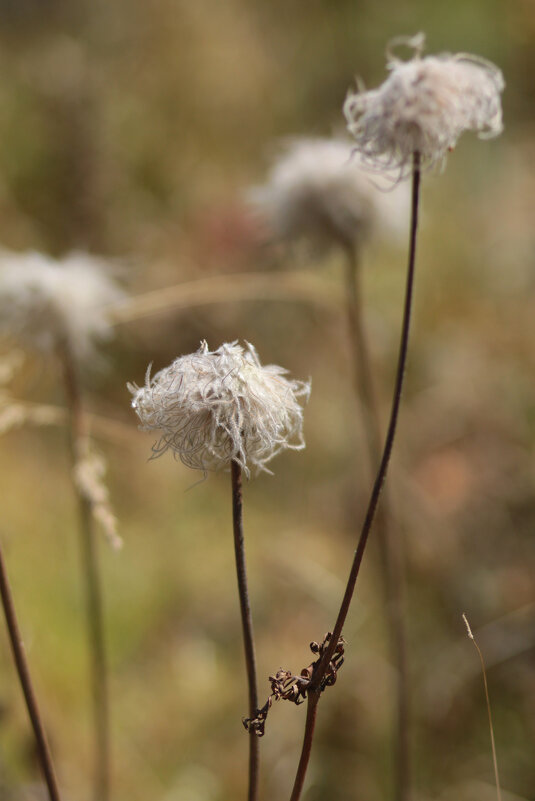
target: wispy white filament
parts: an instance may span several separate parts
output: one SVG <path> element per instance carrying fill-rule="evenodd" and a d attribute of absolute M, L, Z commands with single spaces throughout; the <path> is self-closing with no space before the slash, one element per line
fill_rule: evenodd
<path fill-rule="evenodd" d="M 162 438 L 152 449 L 155 457 L 170 449 L 188 467 L 205 471 L 217 471 L 227 466 L 231 460 L 236 460 L 248 474 L 252 467 L 257 471 L 267 471 L 266 464 L 285 448 L 299 450 L 305 447 L 302 430 L 304 413 L 297 399 L 309 397 L 310 384 L 285 378 L 286 370 L 274 365 L 262 366 L 253 346 L 247 343 L 245 349 L 236 343 L 225 344 L 212 353 L 204 341 L 196 353 L 181 357 L 151 378 L 148 371 L 145 386 L 127 385 L 133 396 L 132 404 L 138 415 L 144 430 L 159 430 Z"/>
<path fill-rule="evenodd" d="M 250 190 L 249 197 L 252 206 L 266 223 L 270 235 L 280 241 L 306 240 L 322 247 L 334 244 L 353 245 L 365 239 L 376 225 L 396 233 L 404 229 L 408 216 L 408 197 L 402 188 L 389 192 L 382 191 L 375 176 L 363 167 L 362 160 L 352 144 L 340 139 L 299 138 L 288 141 L 274 162 L 265 184 Z"/>
<path fill-rule="evenodd" d="M 464 131 L 473 130 L 486 137 L 497 136 L 502 130 L 501 94 L 505 85 L 501 71 L 492 63 L 468 54 L 444 54 L 422 58 L 420 52 L 425 41 L 422 34 L 404 42 L 415 49 L 415 57 L 405 62 L 391 56 L 387 65 L 391 75 L 378 89 L 348 94 L 344 107 L 348 128 L 356 142 L 356 146 L 368 162 L 380 167 L 397 168 L 402 178 L 408 173 L 414 151 L 419 151 L 423 166 L 430 166 L 439 161 L 453 148 Z"/>
<path fill-rule="evenodd" d="M 94 356 L 94 342 L 110 338 L 112 331 L 107 314 L 107 306 L 123 298 L 123 293 L 110 274 L 110 266 L 103 260 L 80 253 L 74 253 L 58 261 L 38 253 L 21 254 L 0 252 L 0 330 L 5 334 L 13 335 L 32 347 L 46 351 L 54 350 L 60 342 L 66 340 L 76 359 L 85 359 Z"/>

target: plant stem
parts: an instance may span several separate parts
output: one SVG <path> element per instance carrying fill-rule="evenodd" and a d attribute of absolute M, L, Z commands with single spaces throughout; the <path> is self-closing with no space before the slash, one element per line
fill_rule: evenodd
<path fill-rule="evenodd" d="M 248 591 L 243 526 L 242 480 L 241 467 L 236 461 L 232 459 L 231 464 L 232 498 L 234 545 L 243 638 L 248 685 L 249 707 L 249 718 L 254 719 L 258 707 L 258 698 L 254 641 L 252 617 Z M 258 794 L 259 762 L 259 738 L 252 729 L 249 733 L 249 774 L 248 801 L 256 801 Z"/>
<path fill-rule="evenodd" d="M 391 413 L 381 460 L 372 491 L 339 613 L 328 645 L 318 666 L 314 672 L 308 689 L 309 703 L 318 703 L 321 691 L 320 687 L 336 648 L 349 610 L 366 545 L 376 512 L 382 488 L 386 475 L 394 441 L 403 385 L 403 379 L 407 357 L 411 315 L 415 264 L 420 178 L 420 153 L 414 152 L 413 159 L 411 217 L 409 253 L 404 308 L 397 368 Z M 315 713 L 307 716 L 302 752 L 290 801 L 299 801 L 308 764 L 314 732 Z"/>
<path fill-rule="evenodd" d="M 109 797 L 110 773 L 110 760 L 109 709 L 107 663 L 104 632 L 102 592 L 93 521 L 90 502 L 74 481 L 74 485 L 79 511 L 81 563 L 85 584 L 87 623 L 90 658 L 90 676 L 92 691 L 94 737 L 94 774 L 93 801 L 107 801 Z M 73 474 L 79 462 L 86 454 L 88 441 L 86 423 L 74 360 L 66 342 L 58 349 L 63 369 L 64 383 L 70 418 L 69 433 L 71 459 Z"/>
<path fill-rule="evenodd" d="M 501 792 L 499 775 L 493 724 L 488 686 L 485 663 L 482 652 L 473 634 L 467 618 L 464 613 L 462 616 L 467 629 L 468 636 L 472 641 L 477 651 L 481 664 L 484 687 L 485 696 L 489 725 L 494 773 L 497 796 L 497 801 L 501 801 Z"/>
<path fill-rule="evenodd" d="M 29 671 L 23 642 L 18 625 L 11 591 L 1 547 L 0 548 L 0 592 L 10 640 L 11 647 L 35 738 L 38 756 L 48 790 L 50 801 L 60 801 L 60 795 L 54 769 Z"/>
<path fill-rule="evenodd" d="M 348 321 L 351 338 L 351 343 L 354 353 L 354 373 L 356 394 L 361 403 L 365 426 L 366 440 L 369 452 L 369 458 L 373 469 L 376 470 L 380 459 L 382 442 L 381 429 L 377 407 L 377 403 L 370 360 L 370 352 L 367 340 L 363 317 L 363 306 L 361 282 L 360 248 L 348 242 L 343 248 L 346 256 L 346 289 Z"/>
<path fill-rule="evenodd" d="M 309 690 L 307 698 L 307 712 L 302 749 L 290 801 L 299 801 L 303 787 L 311 752 L 315 728 L 317 712 L 317 708 L 320 696 L 320 690 Z"/>
<path fill-rule="evenodd" d="M 397 801 L 408 801 L 410 793 L 409 706 L 409 691 L 405 615 L 405 588 L 403 554 L 400 533 L 392 531 L 394 522 L 389 495 L 384 488 L 382 509 L 378 509 L 376 526 L 384 585 L 387 618 L 392 659 L 396 670 L 396 723 L 394 796 Z M 349 326 L 354 355 L 356 397 L 360 402 L 371 471 L 375 473 L 380 465 L 382 444 L 381 425 L 371 366 L 370 352 L 365 331 L 361 285 L 361 269 L 358 245 L 348 244 L 344 247 L 347 258 L 346 267 L 346 286 Z"/>

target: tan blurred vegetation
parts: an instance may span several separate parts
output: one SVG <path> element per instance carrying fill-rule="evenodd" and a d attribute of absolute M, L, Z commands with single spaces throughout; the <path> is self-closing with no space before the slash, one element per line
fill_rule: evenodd
<path fill-rule="evenodd" d="M 278 457 L 274 477 L 262 476 L 245 486 L 245 527 L 256 626 L 261 697 L 268 694 L 267 675 L 281 665 L 297 671 L 309 662 L 308 642 L 321 636 L 334 621 L 369 488 L 363 438 L 356 416 L 341 290 L 342 267 L 336 254 L 319 260 L 267 251 L 243 206 L 243 191 L 262 180 L 275 138 L 291 134 L 326 135 L 343 128 L 341 102 L 357 73 L 371 86 L 384 78 L 384 45 L 392 35 L 426 30 L 429 51 L 470 51 L 494 60 L 505 72 L 505 134 L 491 143 L 465 136 L 442 174 L 425 175 L 412 350 L 391 480 L 407 550 L 415 799 L 485 801 L 495 796 L 480 666 L 460 618 L 466 612 L 486 658 L 505 799 L 532 799 L 535 786 L 535 500 L 534 189 L 535 6 L 527 0 L 452 0 L 448 3 L 340 0 L 228 2 L 4 0 L 0 3 L 0 242 L 9 249 L 40 249 L 56 255 L 81 247 L 122 260 L 125 280 L 136 295 L 188 281 L 186 301 L 175 291 L 178 307 L 119 322 L 106 369 L 84 376 L 89 409 L 109 423 L 92 427 L 109 465 L 109 483 L 125 546 L 116 554 L 102 541 L 113 693 L 114 797 L 118 801 L 233 801 L 244 796 L 247 742 L 239 719 L 247 710 L 231 539 L 230 478 L 223 473 L 201 482 L 169 455 L 148 463 L 152 435 L 138 432 L 124 383 L 141 380 L 150 360 L 158 369 L 206 338 L 212 347 L 237 338 L 254 342 L 263 362 L 283 364 L 298 378 L 312 377 L 313 392 L 306 414 L 307 450 Z M 0 458 L 3 503 L 1 533 L 30 659 L 66 800 L 88 798 L 89 728 L 85 646 L 75 517 L 63 428 L 24 426 L 3 436 Z M 379 801 L 391 792 L 390 722 L 393 691 L 377 555 L 371 546 L 346 631 L 348 657 L 337 684 L 322 700 L 307 801 Z M 406 247 L 376 242 L 366 253 L 365 278 L 373 352 L 386 418 L 397 346 Z M 33 799 L 38 773 L 5 633 L 0 636 L 0 797 Z M 304 710 L 278 703 L 270 714 L 263 749 L 262 798 L 281 801 L 289 795 L 301 740 Z M 64 405 L 55 364 L 28 358 L 11 388 L 18 399 L 57 406 Z M 258 271 L 267 274 L 244 297 L 223 276 Z M 282 288 L 272 281 L 274 268 L 297 272 Z"/>

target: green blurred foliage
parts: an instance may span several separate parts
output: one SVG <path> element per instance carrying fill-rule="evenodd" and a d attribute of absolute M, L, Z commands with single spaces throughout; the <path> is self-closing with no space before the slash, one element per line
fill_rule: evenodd
<path fill-rule="evenodd" d="M 471 51 L 496 62 L 506 73 L 505 132 L 500 140 L 482 143 L 465 136 L 442 174 L 426 174 L 412 350 L 391 482 L 407 553 L 415 799 L 492 799 L 493 775 L 479 661 L 465 634 L 460 614 L 466 611 L 486 657 L 503 787 L 518 798 L 533 799 L 535 730 L 535 558 L 533 298 L 535 290 L 533 210 L 535 7 L 530 0 L 452 0 L 448 3 L 347 0 L 187 2 L 3 0 L 0 4 L 0 240 L 6 248 L 60 253 L 83 248 L 123 259 L 125 278 L 135 294 L 202 277 L 281 267 L 281 257 L 261 249 L 242 206 L 245 189 L 261 180 L 279 136 L 326 135 L 343 129 L 341 102 L 358 74 L 371 86 L 384 79 L 384 44 L 394 35 L 426 31 L 429 51 Z M 246 701 L 231 541 L 229 477 L 222 473 L 189 490 L 198 478 L 169 456 L 147 463 L 152 436 L 137 432 L 124 382 L 142 379 L 148 361 L 158 369 L 207 338 L 212 347 L 237 338 L 253 341 L 263 361 L 286 365 L 297 378 L 313 377 L 313 393 L 306 415 L 307 451 L 278 458 L 274 477 L 259 477 L 245 487 L 245 522 L 256 625 L 261 696 L 268 694 L 267 676 L 281 665 L 298 671 L 309 662 L 308 642 L 321 638 L 335 617 L 369 488 L 364 442 L 356 411 L 343 306 L 262 299 L 223 303 L 207 302 L 118 326 L 107 370 L 84 376 L 87 404 L 93 412 L 117 422 L 117 436 L 98 441 L 109 462 L 109 484 L 126 547 L 118 554 L 101 544 L 112 669 L 115 800 L 231 801 L 244 796 L 246 743 L 240 720 Z M 66 799 L 87 799 L 90 739 L 85 644 L 75 516 L 63 429 L 29 429 L 4 434 L 0 463 L 3 502 L 2 537 L 31 662 Z M 348 655 L 338 683 L 322 700 L 307 801 L 376 801 L 392 794 L 391 725 L 394 678 L 389 656 L 378 556 L 371 544 L 346 632 Z M 365 287 L 374 361 L 386 419 L 396 355 L 405 252 L 403 244 L 375 243 L 366 254 Z M 29 798 L 38 771 L 5 635 L 0 634 L 0 730 L 1 798 Z M 300 745 L 305 710 L 279 704 L 271 712 L 263 747 L 262 798 L 288 797 Z M 29 358 L 12 391 L 18 398 L 63 404 L 56 365 Z M 314 270 L 328 291 L 339 289 L 343 266 L 336 254 L 317 261 L 297 252 L 286 267 Z"/>

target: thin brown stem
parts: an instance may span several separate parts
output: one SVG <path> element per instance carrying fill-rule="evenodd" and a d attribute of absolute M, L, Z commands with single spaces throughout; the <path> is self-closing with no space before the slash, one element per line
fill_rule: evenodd
<path fill-rule="evenodd" d="M 317 708 L 320 696 L 319 691 L 309 691 L 307 699 L 307 713 L 305 727 L 305 731 L 302 749 L 290 801 L 299 801 L 302 791 L 305 779 L 311 752 L 315 728 L 317 712 Z"/>
<path fill-rule="evenodd" d="M 407 357 L 413 294 L 418 216 L 420 177 L 420 154 L 415 152 L 413 158 L 413 172 L 409 253 L 404 306 L 398 361 L 390 418 L 381 460 L 371 494 L 342 602 L 333 631 L 320 663 L 313 676 L 308 690 L 309 694 L 318 692 L 340 638 L 350 606 L 368 538 L 373 523 L 392 451 L 396 430 L 403 386 L 403 381 Z M 306 725 L 302 751 L 297 778 L 302 788 L 310 754 L 314 731 L 313 725 Z M 301 790 L 292 792 L 292 801 L 299 801 Z"/>
<path fill-rule="evenodd" d="M 231 465 L 232 499 L 234 544 L 238 587 L 248 687 L 249 705 L 249 716 L 252 720 L 256 715 L 258 707 L 258 696 L 256 672 L 256 665 L 252 617 L 248 590 L 243 527 L 242 478 L 240 465 L 232 459 Z M 249 733 L 249 774 L 248 801 L 256 801 L 258 794 L 259 764 L 259 740 L 253 729 Z"/>
<path fill-rule="evenodd" d="M 360 248 L 349 243 L 343 247 L 346 255 L 346 288 L 348 323 L 350 331 L 351 343 L 354 354 L 354 372 L 356 396 L 361 403 L 370 462 L 373 470 L 376 470 L 380 460 L 382 443 L 381 428 L 371 365 L 370 350 L 367 339 L 363 316 L 363 302 L 362 298 L 361 279 Z"/>
<path fill-rule="evenodd" d="M 36 743 L 38 757 L 47 787 L 50 801 L 60 801 L 60 795 L 51 756 L 40 715 L 26 657 L 24 645 L 18 625 L 11 591 L 1 547 L 0 548 L 0 592 L 12 650 L 20 683 L 22 688 Z"/>
<path fill-rule="evenodd" d="M 92 707 L 94 734 L 94 772 L 93 801 L 108 801 L 110 785 L 110 749 L 108 681 L 107 660 L 104 631 L 104 620 L 101 581 L 94 532 L 94 525 L 90 502 L 75 482 L 75 491 L 79 512 L 81 564 L 85 585 L 87 623 L 90 658 L 90 677 L 92 692 Z M 67 344 L 63 343 L 58 350 L 63 370 L 64 383 L 69 412 L 69 441 L 73 473 L 80 460 L 85 457 L 88 445 L 87 428 L 74 361 Z"/>
<path fill-rule="evenodd" d="M 394 522 L 389 493 L 383 488 L 382 508 L 378 509 L 376 527 L 384 585 L 387 619 L 392 657 L 396 672 L 396 720 L 394 790 L 395 801 L 408 801 L 410 789 L 409 713 L 410 709 L 408 667 L 405 619 L 405 587 L 402 545 L 399 532 L 392 531 Z M 375 474 L 381 462 L 382 439 L 380 418 L 374 385 L 370 354 L 364 322 L 361 282 L 361 269 L 358 246 L 348 244 L 344 249 L 346 253 L 346 285 L 349 327 L 354 355 L 355 388 L 362 414 L 370 468 Z"/>
<path fill-rule="evenodd" d="M 501 801 L 501 792 L 494 732 L 488 686 L 485 664 L 482 652 L 471 630 L 471 628 L 465 613 L 462 616 L 467 629 L 468 636 L 472 641 L 477 651 L 481 664 L 484 687 L 485 696 L 489 725 L 494 773 L 497 796 L 497 801 Z"/>

